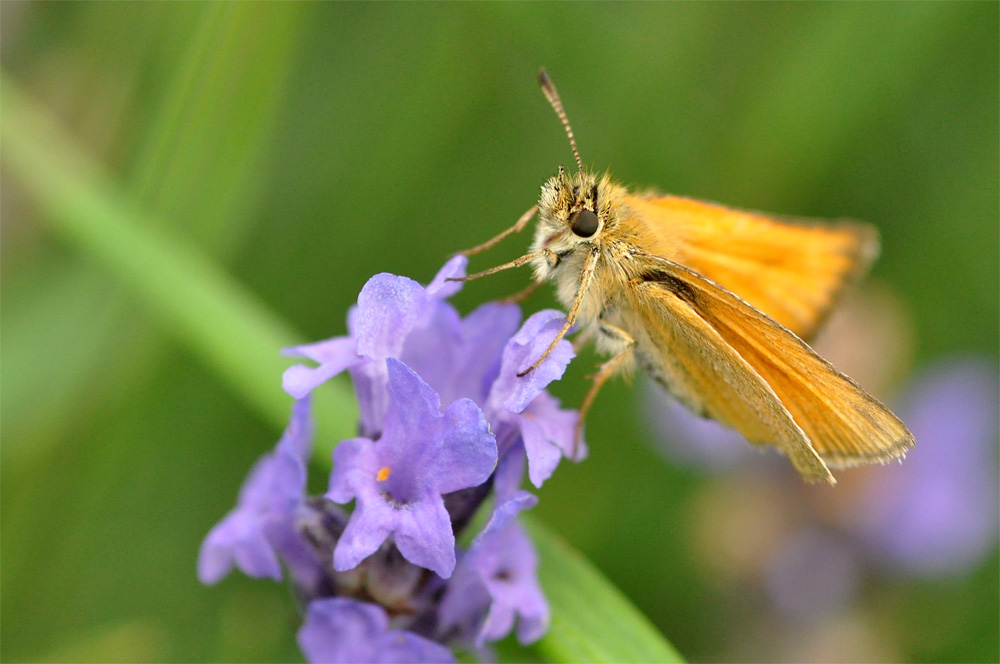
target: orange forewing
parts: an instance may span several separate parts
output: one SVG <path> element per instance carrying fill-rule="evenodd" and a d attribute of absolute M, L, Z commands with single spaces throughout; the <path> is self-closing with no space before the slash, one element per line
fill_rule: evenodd
<path fill-rule="evenodd" d="M 902 456 L 913 444 L 913 436 L 888 409 L 818 355 L 795 335 L 727 290 L 680 265 L 654 256 L 643 255 L 647 273 L 661 275 L 659 280 L 636 283 L 635 293 L 641 304 L 657 311 L 660 327 L 673 317 L 703 337 L 711 330 L 726 349 L 724 353 L 738 356 L 768 387 L 769 391 L 738 389 L 725 385 L 732 378 L 722 374 L 717 362 L 690 362 L 688 369 L 699 375 L 698 382 L 706 399 L 742 398 L 753 412 L 764 412 L 773 419 L 780 418 L 780 410 L 787 412 L 807 438 L 809 445 L 827 462 L 837 467 L 887 461 Z M 798 442 L 782 434 L 777 441 L 762 436 L 756 429 L 726 417 L 720 419 L 741 431 L 752 442 L 777 443 L 794 461 Z M 699 342 L 688 342 L 689 356 L 710 359 L 721 352 Z M 776 398 L 776 402 L 767 397 L 768 391 Z M 717 391 L 724 396 L 710 396 Z"/>
<path fill-rule="evenodd" d="M 647 253 L 668 257 L 728 289 L 802 338 L 811 339 L 844 287 L 865 272 L 878 251 L 877 233 L 871 227 L 851 222 L 823 226 L 802 222 L 791 222 L 676 196 L 630 196 L 626 200 L 655 242 Z"/>

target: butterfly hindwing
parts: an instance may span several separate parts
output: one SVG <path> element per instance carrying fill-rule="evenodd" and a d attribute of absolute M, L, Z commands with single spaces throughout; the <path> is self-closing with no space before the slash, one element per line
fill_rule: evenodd
<path fill-rule="evenodd" d="M 802 443 L 782 420 L 786 413 L 805 437 L 805 444 L 831 465 L 844 466 L 885 461 L 902 456 L 913 444 L 912 433 L 884 406 L 824 360 L 794 334 L 719 285 L 678 264 L 653 256 L 639 256 L 642 278 L 635 280 L 633 291 L 638 311 L 648 311 L 650 329 L 663 331 L 662 338 L 646 341 L 655 348 L 643 349 L 646 354 L 672 356 L 671 362 L 681 365 L 696 378 L 687 381 L 703 401 L 708 414 L 741 431 L 752 442 L 774 444 L 790 455 L 802 455 Z M 730 400 L 742 401 L 741 408 L 758 414 L 756 420 L 733 421 L 736 408 L 726 403 Z M 771 420 L 770 440 L 758 430 L 762 414 Z M 729 364 L 739 365 L 739 379 L 734 387 L 735 376 Z"/>
<path fill-rule="evenodd" d="M 808 438 L 770 386 L 703 317 L 692 303 L 686 287 L 663 272 L 655 272 L 655 281 L 637 281 L 628 295 L 636 300 L 622 322 L 635 335 L 636 343 L 635 351 L 642 367 L 692 410 L 737 430 L 752 443 L 774 445 L 787 455 L 801 475 L 809 481 L 836 483 L 826 465 L 810 444 Z"/>

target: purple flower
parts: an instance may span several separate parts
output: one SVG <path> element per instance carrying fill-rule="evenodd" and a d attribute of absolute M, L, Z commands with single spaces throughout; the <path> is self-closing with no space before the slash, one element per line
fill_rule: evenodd
<path fill-rule="evenodd" d="M 769 561 L 765 573 L 765 585 L 777 608 L 789 618 L 800 620 L 815 620 L 827 617 L 846 606 L 853 598 L 859 585 L 863 561 L 855 544 L 849 538 L 827 531 L 809 527 L 784 538 Z"/>
<path fill-rule="evenodd" d="M 208 534 L 201 547 L 198 563 L 198 578 L 205 584 L 215 584 L 228 574 L 234 565 L 250 577 L 281 579 L 282 573 L 278 558 L 279 553 L 292 563 L 294 571 L 306 576 L 312 575 L 310 559 L 293 531 L 296 517 L 303 503 L 306 480 L 306 461 L 311 450 L 312 431 L 309 400 L 305 399 L 294 404 L 290 423 L 274 451 L 259 459 L 242 486 L 236 507 Z"/>
<path fill-rule="evenodd" d="M 376 550 L 393 533 L 396 545 L 405 558 L 446 578 L 450 576 L 455 565 L 454 536 L 442 495 L 486 482 L 496 465 L 497 457 L 496 443 L 481 410 L 469 399 L 456 400 L 441 413 L 438 395 L 418 376 L 398 360 L 387 358 L 389 408 L 385 416 L 383 432 L 378 441 L 358 438 L 342 442 L 334 451 L 334 466 L 327 498 L 341 504 L 357 499 L 355 510 L 334 552 L 334 568 L 340 571 L 351 569 Z"/>
<path fill-rule="evenodd" d="M 552 474 L 563 456 L 577 462 L 581 461 L 587 457 L 588 451 L 586 444 L 582 439 L 577 440 L 577 430 L 579 415 L 578 411 L 559 409 L 559 401 L 546 392 L 541 392 L 516 418 L 528 462 L 529 479 L 535 487 L 540 487 Z"/>
<path fill-rule="evenodd" d="M 346 369 L 351 373 L 359 401 L 362 434 L 377 438 L 387 406 L 385 358 L 392 357 L 399 359 L 415 371 L 447 402 L 464 397 L 483 402 L 497 371 L 504 345 L 517 328 L 520 316 L 517 305 L 486 304 L 463 319 L 444 299 L 458 291 L 462 283 L 445 281 L 450 277 L 463 276 L 467 259 L 459 255 L 448 262 L 426 289 L 411 279 L 385 273 L 373 276 L 363 287 L 357 305 L 348 314 L 349 335 L 285 350 L 286 354 L 302 356 L 319 363 L 318 367 L 294 366 L 287 370 L 283 379 L 284 389 L 294 396 L 301 397 L 326 380 Z"/>
<path fill-rule="evenodd" d="M 303 624 L 298 633 L 298 643 L 309 662 L 337 664 L 344 663 L 401 664 L 443 662 L 456 662 L 454 655 L 444 646 L 406 631 L 389 631 L 389 620 L 384 609 L 377 605 L 341 598 L 333 598 L 311 601 Z"/>
<path fill-rule="evenodd" d="M 880 475 L 866 499 L 860 533 L 869 550 L 893 569 L 902 568 L 918 574 L 962 573 L 971 570 L 996 543 L 998 522 L 997 455 L 998 424 L 997 405 L 1000 395 L 996 367 L 988 361 L 972 359 L 945 361 L 925 372 L 912 384 L 898 411 L 915 436 L 916 444 L 903 463 L 878 470 Z"/>
<path fill-rule="evenodd" d="M 408 339 L 400 359 L 422 376 L 445 399 L 470 398 L 483 405 L 499 369 L 503 349 L 520 324 L 520 311 L 516 305 L 491 303 L 479 307 L 462 319 L 450 304 L 442 303 L 430 325 L 412 333 Z"/>
<path fill-rule="evenodd" d="M 296 399 L 306 398 L 313 389 L 349 367 L 361 361 L 356 352 L 357 341 L 350 337 L 338 337 L 326 341 L 285 349 L 284 354 L 305 357 L 319 363 L 318 367 L 312 368 L 302 365 L 296 365 L 286 370 L 283 376 L 283 389 Z"/>
<path fill-rule="evenodd" d="M 570 342 L 562 340 L 538 367 L 523 377 L 517 375 L 542 356 L 564 323 L 561 312 L 542 311 L 521 324 L 517 305 L 489 303 L 462 317 L 446 300 L 462 286 L 447 279 L 465 275 L 465 257 L 449 260 L 427 288 L 405 277 L 379 273 L 366 283 L 347 319 L 348 335 L 287 350 L 316 364 L 292 366 L 283 376 L 283 388 L 300 401 L 283 442 L 251 472 L 236 508 L 206 539 L 198 569 L 203 581 L 215 582 L 236 565 L 251 575 L 280 579 L 282 562 L 290 569 L 298 600 L 310 607 L 298 641 L 310 661 L 455 661 L 449 651 L 424 637 L 433 636 L 441 643 L 460 641 L 481 651 L 516 628 L 521 643 L 536 641 L 548 629 L 549 609 L 536 578 L 538 556 L 515 516 L 538 500 L 520 489 L 526 471 L 536 487 L 549 478 L 563 456 L 580 460 L 587 448 L 576 440 L 578 417 L 546 392 L 547 385 L 562 376 L 574 354 Z M 309 439 L 307 398 L 313 388 L 346 370 L 353 380 L 360 410 L 360 436 L 337 445 L 327 493 L 322 497 L 304 498 Z M 488 500 L 496 506 L 488 524 L 466 553 L 456 548 L 456 539 Z M 350 513 L 337 505 L 354 502 Z"/>
<path fill-rule="evenodd" d="M 522 378 L 516 375 L 541 356 L 562 325 L 563 313 L 551 310 L 536 313 L 518 330 L 520 315 L 517 305 L 485 304 L 463 318 L 443 299 L 457 292 L 462 284 L 445 280 L 465 273 L 466 258 L 459 256 L 449 261 L 426 289 L 408 278 L 387 274 L 376 275 L 364 285 L 356 307 L 349 313 L 349 336 L 286 350 L 288 354 L 303 356 L 319 363 L 319 367 L 294 366 L 287 370 L 282 381 L 287 392 L 298 398 L 346 368 L 351 373 L 359 401 L 362 434 L 373 439 L 380 435 L 387 402 L 385 358 L 396 357 L 419 375 L 446 402 L 465 397 L 481 404 L 503 447 L 501 453 L 522 441 L 528 454 L 530 480 L 538 487 L 551 475 L 563 455 L 580 461 L 587 455 L 584 443 L 574 444 L 577 412 L 558 409 L 559 403 L 544 391 L 548 384 L 561 377 L 574 354 L 570 342 L 563 340 L 542 364 Z"/>
<path fill-rule="evenodd" d="M 517 376 L 519 372 L 526 370 L 548 347 L 563 323 L 564 317 L 562 313 L 554 310 L 545 310 L 532 315 L 505 346 L 499 375 L 493 384 L 488 399 L 488 405 L 493 409 L 501 409 L 516 413 L 523 411 L 551 382 L 560 378 L 569 362 L 575 356 L 570 343 L 561 341 L 547 359 L 531 372 L 524 376 Z"/>
<path fill-rule="evenodd" d="M 549 383 L 560 378 L 574 355 L 571 344 L 563 339 L 546 360 L 526 376 L 518 377 L 518 373 L 527 368 L 543 354 L 562 326 L 564 318 L 559 311 L 545 310 L 530 317 L 504 348 L 499 373 L 489 392 L 484 410 L 495 425 L 501 456 L 520 439 L 527 455 L 530 479 L 537 488 L 552 474 L 563 455 L 578 461 L 586 457 L 587 451 L 585 443 L 575 441 L 579 413 L 559 409 L 559 402 L 545 391 Z"/>
<path fill-rule="evenodd" d="M 518 513 L 533 506 L 538 501 L 534 496 L 522 491 L 496 508 L 488 524 L 461 560 L 441 604 L 439 630 L 444 634 L 455 629 L 477 647 L 504 637 L 513 629 L 515 620 L 519 617 L 517 633 L 520 642 L 525 645 L 536 641 L 548 630 L 549 608 L 537 580 L 538 557 L 529 539 L 515 519 Z"/>

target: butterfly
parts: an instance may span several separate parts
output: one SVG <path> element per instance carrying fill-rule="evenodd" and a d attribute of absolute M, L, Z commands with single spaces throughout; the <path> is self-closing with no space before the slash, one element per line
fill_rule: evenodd
<path fill-rule="evenodd" d="M 578 168 L 572 175 L 563 168 L 542 185 L 540 199 L 510 229 L 462 254 L 474 256 L 538 219 L 531 252 L 508 263 L 462 278 L 467 281 L 526 264 L 534 267 L 535 283 L 525 294 L 544 282 L 554 282 L 557 298 L 569 309 L 564 325 L 549 347 L 521 376 L 538 366 L 575 324 L 595 339 L 598 350 L 612 356 L 599 367 L 581 407 L 581 423 L 603 383 L 624 368 L 637 364 L 691 410 L 737 430 L 752 444 L 773 446 L 785 454 L 806 481 L 836 483 L 829 467 L 847 467 L 902 458 L 915 442 L 911 432 L 890 410 L 816 353 L 805 341 L 813 337 L 845 288 L 863 275 L 879 252 L 876 230 L 864 224 L 791 221 L 682 197 L 632 192 L 606 175 L 585 170 L 558 93 L 544 69 L 538 74 L 541 88 L 566 129 Z"/>

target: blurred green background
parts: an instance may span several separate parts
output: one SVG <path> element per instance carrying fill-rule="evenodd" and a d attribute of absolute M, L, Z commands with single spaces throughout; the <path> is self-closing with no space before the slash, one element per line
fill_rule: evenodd
<path fill-rule="evenodd" d="M 533 203 L 543 180 L 572 159 L 564 134 L 534 81 L 543 64 L 559 88 L 586 164 L 611 169 L 622 182 L 793 216 L 863 218 L 880 228 L 884 252 L 873 273 L 899 304 L 915 343 L 889 392 L 916 366 L 968 351 L 996 359 L 998 342 L 999 20 L 997 3 L 340 4 L 0 3 L 5 130 L 2 158 L 2 639 L 4 660 L 271 661 L 295 659 L 296 616 L 286 587 L 234 577 L 211 589 L 198 585 L 194 565 L 201 539 L 231 506 L 252 460 L 272 446 L 281 426 L 258 405 L 270 390 L 279 416 L 291 405 L 281 394 L 278 347 L 253 349 L 269 361 L 262 386 L 236 389 L 231 374 L 249 354 L 217 361 L 172 317 L 108 255 L 55 219 L 75 215 L 57 170 L 66 169 L 136 213 L 125 219 L 194 246 L 245 287 L 303 342 L 343 334 L 345 313 L 369 275 L 385 270 L 427 282 L 451 252 L 477 244 L 505 228 Z M 639 387 L 620 380 L 606 389 L 588 419 L 589 460 L 562 468 L 542 490 L 536 515 L 581 549 L 692 660 L 812 658 L 816 640 L 831 640 L 830 660 L 997 661 L 998 655 L 997 548 L 969 574 L 945 579 L 874 578 L 835 622 L 860 627 L 875 649 L 778 620 L 745 582 L 721 583 L 694 539 L 711 474 L 673 466 L 651 449 Z M 99 170 L 61 158 L 58 139 L 38 139 L 50 158 L 34 161 L 18 146 L 37 117 L 54 120 Z M 523 271 L 471 284 L 454 301 L 462 311 L 526 285 Z M 587 350 L 553 391 L 569 405 L 579 404 L 595 357 Z M 473 261 L 473 269 L 487 268 L 526 249 L 524 235 Z M 548 291 L 529 301 L 529 311 L 555 304 Z M 16 101 L 25 121 L 14 125 L 9 110 Z"/>

